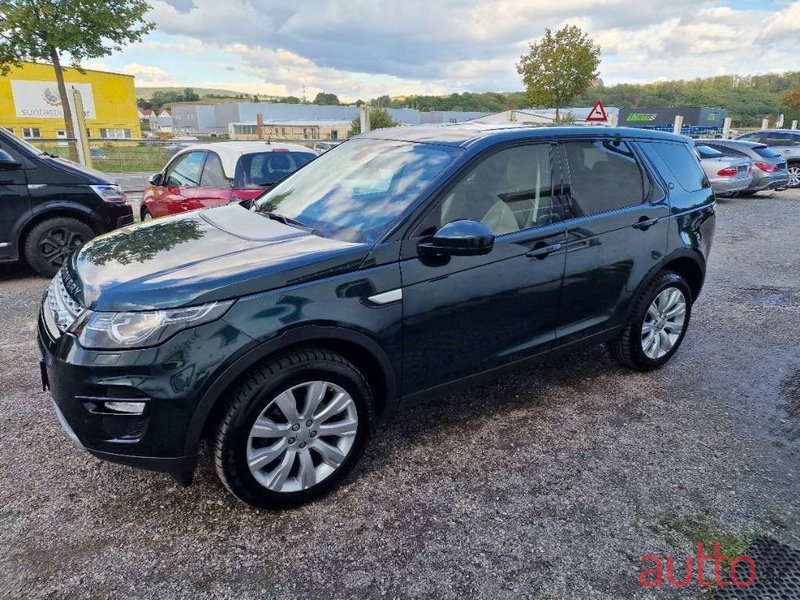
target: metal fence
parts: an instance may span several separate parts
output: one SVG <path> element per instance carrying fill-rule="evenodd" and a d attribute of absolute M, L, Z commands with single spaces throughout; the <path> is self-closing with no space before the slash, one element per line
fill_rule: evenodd
<path fill-rule="evenodd" d="M 218 143 L 228 140 L 217 138 L 188 140 L 184 139 L 172 139 L 168 140 L 152 139 L 141 140 L 131 139 L 110 140 L 106 139 L 90 139 L 89 143 L 92 167 L 108 173 L 156 172 L 161 170 L 175 153 L 189 146 L 200 143 Z M 55 156 L 69 158 L 68 140 L 63 138 L 57 139 L 28 139 L 27 141 L 41 150 Z M 303 145 L 312 148 L 322 140 L 284 140 L 272 139 L 271 143 L 288 143 Z"/>

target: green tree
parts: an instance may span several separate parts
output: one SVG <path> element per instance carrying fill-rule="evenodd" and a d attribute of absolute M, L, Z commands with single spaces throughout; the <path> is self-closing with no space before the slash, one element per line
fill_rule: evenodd
<path fill-rule="evenodd" d="M 387 109 L 381 108 L 370 108 L 369 112 L 370 130 L 395 127 L 399 126 L 399 123 L 392 118 Z M 351 124 L 351 134 L 355 135 L 361 133 L 360 117 L 356 117 Z"/>
<path fill-rule="evenodd" d="M 536 105 L 556 108 L 556 120 L 559 120 L 559 109 L 571 100 L 584 92 L 598 76 L 600 49 L 580 28 L 574 25 L 567 25 L 554 33 L 546 28 L 544 37 L 538 42 L 530 44 L 530 51 L 520 57 L 520 62 L 516 65 L 518 73 L 522 76 L 530 101 Z"/>
<path fill-rule="evenodd" d="M 784 92 L 781 96 L 781 102 L 790 109 L 792 117 L 796 118 L 800 117 L 800 85 L 798 85 L 793 88 Z"/>
<path fill-rule="evenodd" d="M 185 88 L 183 92 L 183 100 L 189 102 L 200 100 L 200 96 L 195 92 L 194 92 L 193 88 Z"/>
<path fill-rule="evenodd" d="M 323 105 L 339 105 L 340 103 L 337 95 L 332 93 L 319 92 L 316 96 L 312 104 Z"/>
<path fill-rule="evenodd" d="M 67 137 L 74 140 L 72 116 L 62 70 L 61 57 L 65 54 L 69 56 L 71 65 L 79 69 L 82 59 L 102 57 L 121 49 L 124 44 L 138 41 L 155 26 L 145 20 L 145 14 L 150 7 L 145 0 L 0 0 L 0 73 L 6 75 L 12 65 L 19 66 L 22 61 L 50 61 L 53 65 L 64 115 Z M 70 141 L 70 158 L 78 160 L 75 142 Z"/>

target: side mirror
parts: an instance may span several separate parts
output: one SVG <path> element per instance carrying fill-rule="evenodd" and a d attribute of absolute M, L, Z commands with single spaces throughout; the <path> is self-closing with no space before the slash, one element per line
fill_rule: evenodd
<path fill-rule="evenodd" d="M 471 256 L 488 254 L 492 250 L 495 238 L 494 233 L 486 226 L 476 221 L 468 220 L 457 220 L 446 224 L 438 230 L 430 241 L 426 241 L 418 243 L 418 249 L 421 254 L 432 255 Z"/>
<path fill-rule="evenodd" d="M 3 150 L 0 150 L 0 169 L 5 170 L 11 170 L 20 168 L 22 164 L 11 156 L 9 153 Z"/>
<path fill-rule="evenodd" d="M 151 185 L 157 186 L 161 186 L 163 183 L 163 177 L 162 173 L 157 173 L 153 175 L 148 180 Z"/>

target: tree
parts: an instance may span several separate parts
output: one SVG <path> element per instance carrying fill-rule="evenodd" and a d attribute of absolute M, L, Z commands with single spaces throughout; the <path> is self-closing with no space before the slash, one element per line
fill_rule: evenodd
<path fill-rule="evenodd" d="M 793 118 L 800 117 L 800 85 L 798 85 L 793 88 L 784 92 L 781 96 L 781 102 L 791 110 Z"/>
<path fill-rule="evenodd" d="M 599 64 L 600 48 L 576 25 L 567 25 L 554 33 L 546 28 L 544 37 L 537 43 L 531 43 L 529 52 L 520 57 L 520 62 L 516 65 L 518 73 L 522 76 L 530 100 L 534 104 L 556 109 L 556 120 L 559 120 L 559 109 L 571 100 L 584 92 L 599 75 L 597 69 Z"/>
<path fill-rule="evenodd" d="M 189 102 L 197 101 L 201 97 L 195 92 L 194 92 L 193 88 L 185 88 L 183 92 L 183 100 Z"/>
<path fill-rule="evenodd" d="M 340 103 L 337 95 L 332 93 L 319 92 L 316 96 L 312 104 L 323 105 L 339 105 Z"/>
<path fill-rule="evenodd" d="M 385 128 L 397 127 L 400 124 L 392 118 L 387 109 L 381 108 L 370 108 L 368 117 L 370 121 L 370 130 Z M 361 133 L 360 117 L 356 117 L 351 124 L 351 133 L 355 135 Z"/>
<path fill-rule="evenodd" d="M 50 61 L 54 68 L 64 116 L 67 138 L 75 139 L 71 111 L 61 64 L 62 55 L 68 55 L 72 66 L 79 69 L 81 61 L 88 58 L 99 58 L 121 49 L 124 44 L 138 41 L 154 27 L 153 23 L 145 21 L 144 17 L 149 7 L 146 0 L 0 0 L 0 73 L 6 76 L 12 65 L 19 66 L 22 61 Z M 69 141 L 70 158 L 77 160 L 77 149 L 74 141 Z"/>

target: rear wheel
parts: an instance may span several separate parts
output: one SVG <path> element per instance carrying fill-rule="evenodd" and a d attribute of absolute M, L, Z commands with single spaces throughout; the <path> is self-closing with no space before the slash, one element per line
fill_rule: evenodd
<path fill-rule="evenodd" d="M 29 265 L 36 271 L 45 276 L 52 277 L 60 268 L 71 253 L 81 247 L 95 236 L 95 232 L 87 225 L 81 221 L 68 217 L 54 217 L 43 221 L 35 226 L 28 234 L 24 243 L 24 256 Z"/>
<path fill-rule="evenodd" d="M 606 345 L 611 355 L 624 365 L 637 370 L 646 371 L 658 368 L 667 362 L 676 352 L 682 341 L 688 326 L 691 313 L 691 292 L 689 286 L 679 274 L 669 271 L 661 271 L 639 295 L 634 301 L 628 320 L 620 336 Z"/>
<path fill-rule="evenodd" d="M 373 416 L 372 396 L 366 380 L 356 368 L 340 355 L 321 349 L 292 352 L 257 369 L 238 386 L 217 430 L 215 444 L 215 466 L 221 481 L 239 500 L 257 507 L 276 508 L 298 505 L 318 498 L 330 491 L 354 466 L 362 452 L 370 430 Z"/>
<path fill-rule="evenodd" d="M 788 172 L 789 178 L 788 187 L 800 187 L 800 162 L 796 162 L 788 164 Z"/>

